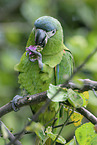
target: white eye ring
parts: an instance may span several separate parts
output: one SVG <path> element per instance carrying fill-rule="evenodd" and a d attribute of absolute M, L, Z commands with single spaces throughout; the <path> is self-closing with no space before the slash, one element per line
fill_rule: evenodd
<path fill-rule="evenodd" d="M 56 29 L 54 29 L 53 31 L 52 29 L 52 34 L 55 34 L 56 33 Z"/>
<path fill-rule="evenodd" d="M 47 38 L 49 38 L 53 36 L 56 32 L 56 29 L 53 30 L 49 32 L 47 32 Z"/>

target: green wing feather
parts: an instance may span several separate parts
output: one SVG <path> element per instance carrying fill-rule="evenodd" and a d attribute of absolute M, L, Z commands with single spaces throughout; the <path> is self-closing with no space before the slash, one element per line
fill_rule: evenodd
<path fill-rule="evenodd" d="M 73 64 L 74 60 L 73 62 L 73 57 L 69 49 L 66 48 L 64 44 L 64 51 L 62 59 L 60 63 L 60 65 L 59 63 L 56 67 L 56 85 L 64 83 L 67 77 L 71 76 L 71 75 L 73 71 L 73 67 L 74 63 Z"/>

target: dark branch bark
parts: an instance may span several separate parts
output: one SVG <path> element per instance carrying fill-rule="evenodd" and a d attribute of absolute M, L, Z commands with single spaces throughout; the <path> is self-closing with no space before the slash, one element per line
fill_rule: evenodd
<path fill-rule="evenodd" d="M 93 114 L 83 107 L 79 108 L 76 109 L 76 110 L 89 120 L 89 121 L 95 125 L 96 123 L 97 125 L 97 119 Z"/>
<path fill-rule="evenodd" d="M 41 93 L 33 95 L 28 95 L 23 98 L 18 100 L 17 104 L 17 108 L 18 108 L 28 105 L 37 104 L 37 103 L 45 101 L 47 99 L 46 95 L 46 91 Z M 5 105 L 0 108 L 0 118 L 4 115 L 12 111 L 14 111 L 12 107 L 12 102 L 9 102 L 9 103 Z"/>
<path fill-rule="evenodd" d="M 66 87 L 66 88 L 70 88 L 74 90 L 79 90 L 77 91 L 82 92 L 91 90 L 95 89 L 93 90 L 97 91 L 97 82 L 95 81 L 93 81 L 89 79 L 79 79 L 79 84 L 76 84 L 72 82 L 69 82 Z M 82 85 L 79 85 L 80 84 Z"/>

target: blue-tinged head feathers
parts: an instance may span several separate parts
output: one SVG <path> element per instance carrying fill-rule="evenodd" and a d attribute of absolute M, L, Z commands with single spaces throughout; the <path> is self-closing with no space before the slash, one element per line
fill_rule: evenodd
<path fill-rule="evenodd" d="M 38 18 L 35 22 L 34 24 L 37 30 L 38 29 L 42 29 L 48 32 L 53 30 L 56 29 L 57 30 L 61 28 L 61 26 L 60 22 L 56 19 L 50 16 L 45 16 Z"/>

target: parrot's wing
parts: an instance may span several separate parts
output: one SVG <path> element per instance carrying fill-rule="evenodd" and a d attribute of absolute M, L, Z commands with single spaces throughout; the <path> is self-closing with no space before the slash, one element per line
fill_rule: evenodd
<path fill-rule="evenodd" d="M 27 42 L 27 43 L 26 47 L 30 47 L 28 46 L 33 45 L 34 47 L 35 43 L 35 37 L 34 32 L 35 34 L 34 29 L 32 29 L 31 33 Z M 14 68 L 15 71 L 23 72 L 22 67 L 21 68 L 20 63 L 19 63 L 15 65 Z M 24 57 L 24 53 L 22 57 L 21 56 L 21 62 L 23 62 L 24 60 L 24 64 L 25 62 L 24 59 L 22 59 Z"/>
<path fill-rule="evenodd" d="M 69 49 L 65 47 L 65 44 L 64 46 L 64 51 L 62 59 L 60 63 L 61 64 L 58 64 L 55 68 L 55 73 L 56 81 L 56 85 L 64 83 L 67 77 L 71 76 L 71 75 L 73 71 L 74 62 L 73 57 Z"/>

